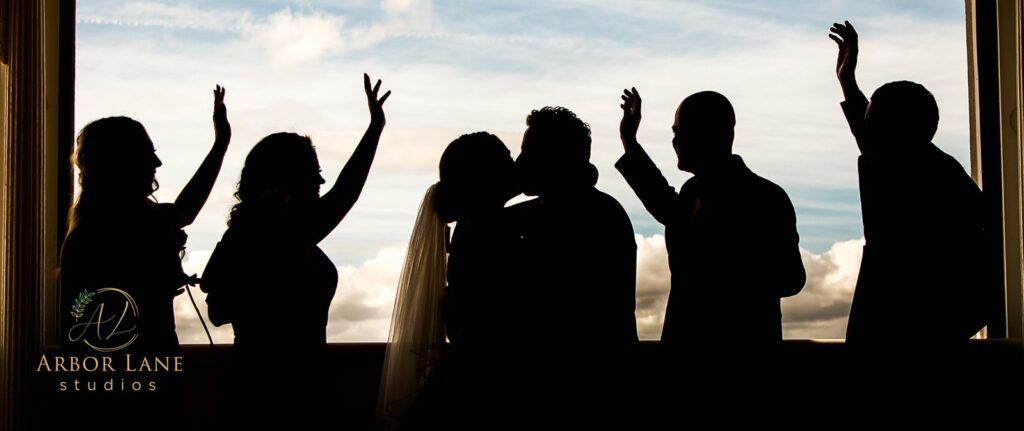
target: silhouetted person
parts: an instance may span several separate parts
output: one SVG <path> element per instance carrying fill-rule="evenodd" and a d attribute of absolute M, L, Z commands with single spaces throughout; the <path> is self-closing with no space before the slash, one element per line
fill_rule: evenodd
<path fill-rule="evenodd" d="M 292 133 L 276 133 L 263 138 L 247 155 L 235 194 L 239 202 L 231 210 L 229 225 L 204 271 L 202 286 L 207 293 L 210 320 L 216 325 L 231 324 L 235 335 L 227 416 L 230 420 L 255 423 L 268 418 L 282 418 L 304 424 L 326 415 L 328 371 L 325 367 L 326 329 L 330 304 L 337 288 L 338 274 L 335 266 L 317 244 L 329 234 L 355 204 L 365 184 L 385 122 L 382 105 L 391 92 L 379 97 L 380 80 L 372 89 L 368 75 L 364 75 L 364 86 L 371 116 L 369 127 L 331 189 L 321 197 L 320 186 L 325 183 L 313 145 L 309 138 Z"/>
<path fill-rule="evenodd" d="M 534 377 L 540 379 L 536 388 L 536 397 L 528 400 L 536 405 L 535 413 L 542 417 L 597 420 L 597 416 L 582 417 L 564 404 L 568 398 L 597 411 L 626 408 L 622 402 L 629 391 L 621 386 L 632 370 L 626 361 L 638 341 L 635 316 L 636 268 L 636 244 L 631 223 L 623 207 L 613 198 L 595 188 L 598 172 L 590 162 L 591 142 L 590 127 L 567 108 L 546 107 L 529 114 L 520 154 L 516 161 L 524 193 L 538 198 L 511 207 L 523 227 L 523 285 L 530 302 L 522 311 L 520 321 L 533 337 L 531 345 L 538 350 L 529 367 L 535 367 Z"/>
<path fill-rule="evenodd" d="M 500 401 L 514 389 L 509 387 L 519 366 L 517 357 L 528 354 L 522 349 L 513 348 L 534 336 L 520 328 L 523 298 L 528 296 L 518 278 L 519 238 L 515 221 L 504 207 L 507 201 L 519 193 L 513 160 L 507 147 L 495 136 L 483 131 L 462 136 L 448 145 L 439 164 L 440 180 L 428 190 L 414 227 L 396 298 L 378 404 L 378 414 L 391 425 L 400 420 L 404 429 L 464 428 L 480 420 L 519 414 Z M 448 223 L 457 222 L 450 243 L 446 244 Z M 446 334 L 451 345 L 443 350 Z"/>
<path fill-rule="evenodd" d="M 630 345 L 638 340 L 635 319 L 636 246 L 631 223 L 622 206 L 613 198 L 595 188 L 598 172 L 589 161 L 591 150 L 590 127 L 570 111 L 560 107 L 548 107 L 532 112 L 527 119 L 528 128 L 524 134 L 521 152 L 516 161 L 525 194 L 539 197 L 513 207 L 524 220 L 527 259 L 533 264 L 525 269 L 535 277 L 532 283 L 543 297 L 537 299 L 538 312 L 529 319 L 547 329 L 558 342 L 585 345 Z"/>
<path fill-rule="evenodd" d="M 858 48 L 857 34 L 851 24 L 833 24 L 830 36 L 838 45 L 837 73 L 845 98 L 841 105 L 861 153 L 858 160 L 861 202 L 866 243 L 847 329 L 847 339 L 851 344 L 910 343 L 917 341 L 943 341 L 966 340 L 985 326 L 993 306 L 995 291 L 987 270 L 982 196 L 980 190 L 957 161 L 931 143 L 940 117 L 935 99 L 923 86 L 909 81 L 890 82 L 877 89 L 869 102 L 858 87 L 855 76 Z"/>
<path fill-rule="evenodd" d="M 709 345 L 729 349 L 778 344 L 782 338 L 780 298 L 798 294 L 805 283 L 805 273 L 800 256 L 794 207 L 784 190 L 772 182 L 753 173 L 733 151 L 735 116 L 731 103 L 721 94 L 710 91 L 696 93 L 686 98 L 676 110 L 672 144 L 678 158 L 678 169 L 695 174 L 676 193 L 638 142 L 636 136 L 641 117 L 641 99 L 635 88 L 625 91 L 620 133 L 625 152 L 616 165 L 651 215 L 665 227 L 666 244 L 672 277 L 662 336 L 662 344 L 671 348 L 693 346 L 696 356 L 715 352 L 700 350 Z"/>
<path fill-rule="evenodd" d="M 518 225 L 513 213 L 505 208 L 505 204 L 520 192 L 515 173 L 515 165 L 507 146 L 494 135 L 481 132 L 463 136 L 451 143 L 441 157 L 437 202 L 438 213 L 446 223 L 457 222 L 448 249 L 447 287 L 444 302 L 445 331 L 450 342 L 458 348 L 474 349 L 490 344 L 505 344 L 509 338 L 527 339 L 512 317 L 522 312 L 511 306 L 521 294 L 510 280 L 515 279 L 515 261 L 520 257 Z"/>
<path fill-rule="evenodd" d="M 60 265 L 62 343 L 67 351 L 94 356 L 98 353 L 83 345 L 83 340 L 69 339 L 69 329 L 92 318 L 91 312 L 74 320 L 69 313 L 76 299 L 85 291 L 95 294 L 100 288 L 116 288 L 128 293 L 137 305 L 137 322 L 125 322 L 121 330 L 128 330 L 129 325 L 137 324 L 134 332 L 139 337 L 124 349 L 102 354 L 113 355 L 118 363 L 124 362 L 122 354 L 171 356 L 180 355 L 172 302 L 189 279 L 181 267 L 181 257 L 186 241 L 185 227 L 193 222 L 207 199 L 220 169 L 231 135 L 224 102 L 224 90 L 218 86 L 214 91 L 214 144 L 201 165 L 173 203 L 157 203 L 152 195 L 157 188 L 156 169 L 162 165 L 151 140 L 142 124 L 128 117 L 112 117 L 96 120 L 85 126 L 78 135 L 75 159 L 79 172 L 79 193 L 68 220 L 69 228 L 61 250 Z M 113 394 L 123 408 L 123 414 L 171 423 L 181 417 L 175 374 L 152 376 L 157 383 L 157 391 L 121 395 Z M 107 309 L 103 318 L 120 317 L 118 310 Z"/>

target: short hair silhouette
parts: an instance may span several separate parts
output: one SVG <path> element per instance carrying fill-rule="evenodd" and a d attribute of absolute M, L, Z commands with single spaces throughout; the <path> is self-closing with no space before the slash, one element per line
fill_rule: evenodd
<path fill-rule="evenodd" d="M 322 179 L 319 175 L 315 150 L 309 137 L 287 132 L 282 132 L 268 135 L 256 144 L 246 157 L 235 194 L 238 202 L 231 210 L 229 224 L 235 222 L 247 208 L 253 208 L 272 193 L 282 193 L 279 197 L 300 198 L 313 193 L 302 193 L 312 189 L 314 182 L 322 183 Z"/>
<path fill-rule="evenodd" d="M 155 169 L 162 164 L 156 156 L 152 141 L 141 123 L 128 117 L 120 116 L 99 119 L 87 124 L 78 134 L 74 162 L 79 171 L 79 195 L 69 215 L 69 225 L 74 225 L 96 205 L 118 205 L 137 200 L 155 202 L 151 196 L 159 187 L 155 177 Z"/>
<path fill-rule="evenodd" d="M 539 195 L 559 189 L 573 189 L 579 186 L 594 186 L 597 181 L 597 170 L 589 161 L 591 153 L 591 143 L 590 126 L 565 107 L 545 107 L 534 111 L 527 117 L 527 130 L 524 135 L 522 150 L 516 162 L 524 192 L 528 195 Z"/>
<path fill-rule="evenodd" d="M 693 133 L 700 137 L 702 142 L 707 142 L 713 145 L 723 145 L 731 151 L 736 121 L 735 113 L 732 105 L 724 95 L 714 91 L 703 91 L 693 94 L 684 99 L 677 110 L 677 120 L 681 123 L 680 126 L 688 128 Z"/>
<path fill-rule="evenodd" d="M 439 164 L 439 173 L 440 179 L 436 197 L 437 211 L 444 222 L 449 223 L 460 219 L 470 207 L 482 199 L 490 202 L 491 197 L 500 198 L 514 190 L 514 169 L 508 147 L 496 136 L 486 132 L 476 132 L 460 136 L 448 145 L 442 155 Z"/>
<path fill-rule="evenodd" d="M 934 96 L 923 85 L 910 81 L 894 81 L 882 85 L 872 95 L 866 118 L 867 127 L 874 133 L 876 138 L 891 142 L 922 143 L 930 142 L 936 133 L 939 117 L 938 107 Z"/>
<path fill-rule="evenodd" d="M 712 91 L 702 91 L 689 96 L 680 103 L 675 116 L 673 145 L 678 158 L 678 168 L 685 171 L 696 173 L 703 171 L 706 167 L 731 154 L 735 133 L 734 129 L 736 122 L 735 112 L 729 100 L 722 94 Z"/>
<path fill-rule="evenodd" d="M 591 133 L 590 126 L 584 122 L 572 111 L 563 107 L 549 107 L 533 110 L 527 118 L 528 129 L 533 137 L 541 140 L 543 151 L 551 162 L 574 164 L 589 163 L 591 152 Z"/>

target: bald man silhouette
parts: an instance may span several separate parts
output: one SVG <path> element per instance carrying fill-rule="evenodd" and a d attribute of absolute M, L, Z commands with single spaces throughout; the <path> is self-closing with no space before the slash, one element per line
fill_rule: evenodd
<path fill-rule="evenodd" d="M 615 165 L 653 217 L 664 225 L 671 274 L 671 290 L 665 318 L 661 344 L 672 348 L 685 344 L 713 345 L 724 347 L 774 346 L 782 339 L 780 298 L 798 294 L 805 283 L 805 273 L 800 256 L 794 208 L 785 191 L 774 183 L 753 173 L 733 151 L 735 114 L 728 98 L 716 92 L 706 91 L 688 96 L 680 105 L 675 116 L 673 146 L 678 158 L 678 169 L 695 174 L 676 193 L 638 142 L 636 136 L 641 116 L 641 97 L 634 88 L 623 93 L 623 117 L 619 130 L 625 152 Z"/>

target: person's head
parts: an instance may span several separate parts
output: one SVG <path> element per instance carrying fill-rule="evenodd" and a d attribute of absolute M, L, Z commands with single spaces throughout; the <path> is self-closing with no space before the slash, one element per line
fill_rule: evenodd
<path fill-rule="evenodd" d="M 515 166 L 509 150 L 499 138 L 487 132 L 477 132 L 461 136 L 449 144 L 443 153 L 439 165 L 440 180 L 437 191 L 437 211 L 443 221 L 450 223 L 476 211 L 492 208 L 502 208 L 507 201 L 519 193 L 516 178 Z"/>
<path fill-rule="evenodd" d="M 162 165 L 155 152 L 154 145 L 142 124 L 128 117 L 109 117 L 94 121 L 85 126 L 78 134 L 74 162 L 79 171 L 79 195 L 70 218 L 73 224 L 91 206 L 119 207 L 152 200 L 152 194 L 159 187 L 155 177 L 156 169 Z"/>
<path fill-rule="evenodd" d="M 672 128 L 674 135 L 672 142 L 678 159 L 678 169 L 694 173 L 700 172 L 708 166 L 731 155 L 736 119 L 732 105 L 724 95 L 713 91 L 703 91 L 691 95 L 682 101 L 677 110 Z"/>
<path fill-rule="evenodd" d="M 278 204 L 296 208 L 306 208 L 319 198 L 320 186 L 326 182 L 320 174 L 320 166 L 310 138 L 293 133 L 282 132 L 269 135 L 257 143 L 246 157 L 235 195 L 239 202 L 232 211 L 232 219 L 240 207 L 247 206 L 255 207 Z"/>
<path fill-rule="evenodd" d="M 888 82 L 876 90 L 872 96 L 865 115 L 865 125 L 870 138 L 879 144 L 877 148 L 881 151 L 900 151 L 930 142 L 936 133 L 939 117 L 938 107 L 934 96 L 922 85 L 908 81 Z"/>
<path fill-rule="evenodd" d="M 541 195 L 556 189 L 568 189 L 581 186 L 592 186 L 596 183 L 597 175 L 596 168 L 590 164 L 591 146 L 590 127 L 571 111 L 562 107 L 547 107 L 532 111 L 526 120 L 528 128 L 524 134 L 520 155 L 515 162 L 521 176 L 524 194 L 533 195 Z"/>

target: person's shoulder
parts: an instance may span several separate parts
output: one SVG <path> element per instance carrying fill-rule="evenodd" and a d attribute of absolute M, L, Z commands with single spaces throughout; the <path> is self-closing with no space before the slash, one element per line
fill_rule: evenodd
<path fill-rule="evenodd" d="M 777 197 L 778 196 L 788 196 L 783 188 L 773 181 L 750 170 L 748 176 L 747 176 L 749 187 L 753 189 L 755 192 Z"/>
<path fill-rule="evenodd" d="M 619 201 L 612 196 L 596 188 L 592 188 L 589 194 L 590 196 L 590 200 L 597 205 L 611 209 L 616 209 L 620 211 L 624 214 L 625 210 Z"/>
<path fill-rule="evenodd" d="M 686 180 L 680 188 L 679 193 L 680 194 L 691 191 L 692 189 L 696 187 L 698 181 L 696 176 L 692 176 Z"/>
<path fill-rule="evenodd" d="M 932 158 L 938 167 L 952 174 L 954 173 L 960 176 L 970 177 L 963 165 L 956 158 L 942 150 L 934 144 L 930 144 L 928 153 L 932 155 Z"/>
<path fill-rule="evenodd" d="M 793 207 L 791 200 L 785 189 L 771 180 L 752 172 L 750 173 L 749 190 L 750 194 L 758 203 L 758 205 L 773 204 L 777 206 Z"/>
<path fill-rule="evenodd" d="M 631 221 L 626 211 L 619 201 L 612 196 L 600 190 L 593 188 L 590 194 L 591 205 L 596 214 L 603 214 L 607 219 L 619 224 L 628 225 L 632 229 Z"/>
<path fill-rule="evenodd" d="M 931 152 L 935 161 L 935 175 L 944 185 L 947 193 L 954 193 L 954 191 L 959 191 L 966 194 L 980 196 L 981 191 L 977 184 L 964 166 L 954 157 L 943 151 L 933 144 L 931 144 Z"/>

